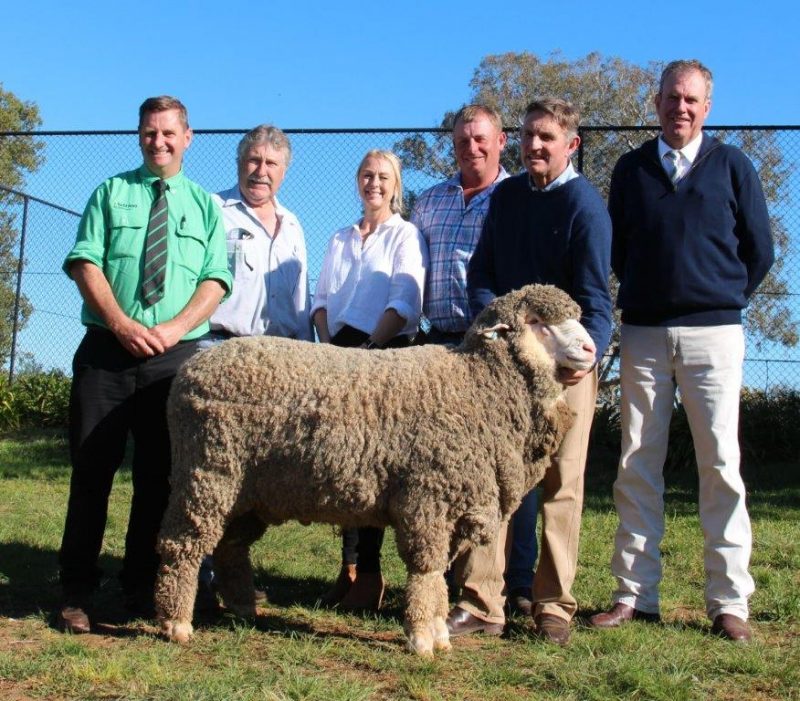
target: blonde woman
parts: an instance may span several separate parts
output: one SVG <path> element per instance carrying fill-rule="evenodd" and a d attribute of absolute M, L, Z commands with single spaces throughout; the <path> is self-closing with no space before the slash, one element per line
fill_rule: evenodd
<path fill-rule="evenodd" d="M 428 257 L 425 242 L 415 226 L 402 218 L 402 181 L 400 160 L 390 151 L 371 150 L 363 158 L 356 172 L 356 182 L 364 213 L 358 222 L 335 232 L 329 243 L 316 289 L 311 315 L 320 341 L 341 346 L 369 349 L 396 348 L 409 345 L 416 331 L 422 307 L 422 296 Z M 383 539 L 383 528 L 347 529 L 343 534 L 342 567 L 334 588 L 324 597 L 325 602 L 351 609 L 378 609 L 382 602 L 385 585 L 380 568 L 380 551 Z"/>

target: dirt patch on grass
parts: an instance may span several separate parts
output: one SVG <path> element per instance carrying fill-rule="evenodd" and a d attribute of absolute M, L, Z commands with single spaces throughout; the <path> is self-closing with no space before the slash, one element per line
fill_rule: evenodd
<path fill-rule="evenodd" d="M 26 618 L 20 619 L 0 617 L 0 651 L 12 651 L 17 652 L 27 649 L 37 650 L 53 641 L 56 636 L 64 636 L 65 634 L 46 624 L 40 619 Z M 121 624 L 113 623 L 100 623 L 93 625 L 91 633 L 75 636 L 84 644 L 90 647 L 102 649 L 114 646 L 124 639 L 143 636 L 155 636 L 158 632 L 157 626 L 141 621 Z M 0 699 L 6 700 L 0 693 Z"/>
<path fill-rule="evenodd" d="M 0 697 L 5 701 L 41 701 L 41 697 L 34 697 L 29 694 L 23 685 L 6 680 L 0 679 Z M 54 698 L 50 701 L 56 701 Z"/>

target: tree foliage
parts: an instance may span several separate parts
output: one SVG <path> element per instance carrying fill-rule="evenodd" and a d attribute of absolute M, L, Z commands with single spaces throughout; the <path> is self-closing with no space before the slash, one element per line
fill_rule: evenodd
<path fill-rule="evenodd" d="M 623 153 L 636 147 L 659 132 L 654 100 L 663 63 L 652 61 L 643 67 L 617 57 L 607 57 L 595 52 L 574 60 L 568 60 L 558 51 L 543 59 L 531 52 L 509 53 L 484 56 L 473 75 L 469 102 L 486 104 L 500 111 L 509 139 L 501 160 L 504 166 L 511 173 L 520 171 L 518 129 L 527 104 L 536 97 L 550 95 L 565 98 L 580 108 L 582 142 L 575 165 L 606 196 L 613 166 Z M 793 168 L 780 147 L 774 132 L 737 130 L 733 132 L 718 131 L 716 136 L 743 149 L 752 160 L 760 176 L 771 212 L 771 219 L 776 248 L 776 263 L 748 309 L 745 318 L 746 327 L 758 344 L 766 341 L 794 347 L 798 342 L 798 325 L 787 303 L 789 291 L 784 264 L 789 248 L 789 233 L 779 209 L 788 200 L 787 187 Z M 456 110 L 446 112 L 441 122 L 442 132 L 431 136 L 414 135 L 398 142 L 394 147 L 406 166 L 437 178 L 449 177 L 457 169 L 450 134 Z M 611 279 L 612 294 L 616 299 L 616 281 Z"/>
<path fill-rule="evenodd" d="M 41 124 L 38 108 L 34 103 L 21 101 L 13 93 L 4 90 L 0 83 L 0 185 L 17 190 L 24 188 L 25 173 L 33 172 L 41 165 L 43 144 L 30 135 L 12 135 L 8 132 L 30 132 Z M 0 363 L 7 361 L 10 354 L 13 327 L 18 259 L 19 226 L 21 226 L 22 208 L 21 198 L 0 188 Z M 22 295 L 17 314 L 17 327 L 23 328 L 32 311 L 32 306 L 26 298 Z"/>
<path fill-rule="evenodd" d="M 508 53 L 483 57 L 470 82 L 471 94 L 469 102 L 482 103 L 498 110 L 509 133 L 509 143 L 503 155 L 503 164 L 510 173 L 520 169 L 517 131 L 528 103 L 536 97 L 551 95 L 562 97 L 580 107 L 582 125 L 606 126 L 652 124 L 656 119 L 652 100 L 662 65 L 654 62 L 644 68 L 617 57 L 604 57 L 595 52 L 574 61 L 567 60 L 557 51 L 544 60 L 530 52 Z M 395 146 L 407 165 L 435 177 L 448 177 L 456 168 L 449 132 L 457 109 L 444 114 L 441 125 L 446 131 L 431 139 L 414 135 L 401 141 Z"/>

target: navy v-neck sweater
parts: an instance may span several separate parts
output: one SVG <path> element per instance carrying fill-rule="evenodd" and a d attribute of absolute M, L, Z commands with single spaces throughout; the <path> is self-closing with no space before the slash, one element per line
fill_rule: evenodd
<path fill-rule="evenodd" d="M 610 341 L 612 305 L 608 289 L 611 227 L 605 204 L 596 189 L 582 175 L 548 191 L 533 191 L 526 172 L 500 182 L 493 192 L 481 235 L 468 267 L 468 293 L 471 310 L 475 316 L 494 298 L 531 283 L 552 284 L 567 292 L 581 307 L 583 323 L 596 345 L 599 360 Z"/>
<path fill-rule="evenodd" d="M 620 158 L 613 172 L 609 200 L 609 210 L 613 224 L 612 267 L 620 282 L 618 301 L 624 323 L 653 326 L 707 326 L 741 323 L 741 312 L 753 292 L 769 270 L 774 258 L 768 211 L 757 173 L 749 160 L 739 149 L 704 135 L 699 152 L 690 170 L 676 185 L 672 184 L 659 161 L 656 138 Z"/>

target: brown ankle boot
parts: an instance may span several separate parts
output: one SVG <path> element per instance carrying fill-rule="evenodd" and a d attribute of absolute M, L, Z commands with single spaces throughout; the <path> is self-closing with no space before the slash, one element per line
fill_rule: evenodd
<path fill-rule="evenodd" d="M 341 609 L 354 610 L 364 610 L 377 611 L 381 607 L 385 590 L 385 581 L 380 572 L 370 572 L 366 573 L 358 573 L 349 590 L 340 603 Z"/>
<path fill-rule="evenodd" d="M 338 576 L 332 588 L 321 597 L 322 604 L 326 606 L 333 606 L 338 605 L 347 594 L 356 578 L 356 566 L 353 564 L 344 564 L 343 562 Z"/>

